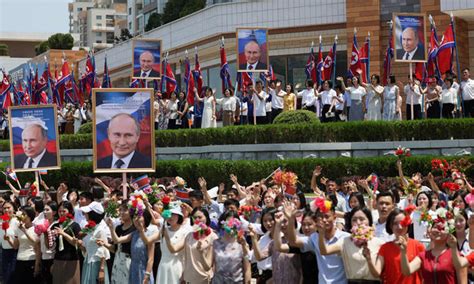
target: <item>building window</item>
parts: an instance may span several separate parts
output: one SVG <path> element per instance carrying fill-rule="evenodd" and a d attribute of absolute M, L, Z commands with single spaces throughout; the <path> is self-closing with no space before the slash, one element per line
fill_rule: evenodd
<path fill-rule="evenodd" d="M 99 44 L 103 42 L 101 40 L 97 40 L 97 41 L 95 42 Z"/>
<path fill-rule="evenodd" d="M 128 9 L 128 15 L 132 15 L 132 9 L 130 6 Z"/>
<path fill-rule="evenodd" d="M 102 35 L 102 32 L 96 32 L 96 36 L 99 37 L 103 36 Z"/>
<path fill-rule="evenodd" d="M 132 24 L 133 23 L 129 22 L 129 29 L 131 32 L 132 28 Z"/>
<path fill-rule="evenodd" d="M 84 9 L 81 8 L 77 8 L 77 12 L 80 12 Z"/>
<path fill-rule="evenodd" d="M 96 15 L 96 19 L 99 20 L 103 19 L 102 18 L 102 16 L 100 15 Z"/>
<path fill-rule="evenodd" d="M 99 27 L 102 27 L 102 24 L 101 23 L 97 23 L 98 28 Z"/>

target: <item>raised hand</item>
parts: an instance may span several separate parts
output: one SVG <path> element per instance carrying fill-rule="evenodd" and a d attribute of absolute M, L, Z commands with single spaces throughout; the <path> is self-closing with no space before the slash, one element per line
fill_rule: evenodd
<path fill-rule="evenodd" d="M 317 165 L 313 171 L 313 176 L 317 176 L 316 177 L 321 175 L 322 169 L 322 167 L 318 165 L 318 167 Z"/>
<path fill-rule="evenodd" d="M 451 234 L 449 234 L 447 239 L 447 243 L 450 248 L 457 248 L 457 240 L 455 236 Z"/>
<path fill-rule="evenodd" d="M 366 243 L 363 247 L 363 249 L 362 253 L 365 259 L 367 260 L 371 260 L 371 254 L 370 250 L 367 245 Z"/>
<path fill-rule="evenodd" d="M 238 183 L 238 179 L 236 175 L 232 174 L 230 174 L 230 179 L 234 184 L 237 183 Z"/>

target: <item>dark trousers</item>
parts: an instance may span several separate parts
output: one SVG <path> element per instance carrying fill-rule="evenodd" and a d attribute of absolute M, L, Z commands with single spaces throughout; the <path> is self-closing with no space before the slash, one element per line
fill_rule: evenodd
<path fill-rule="evenodd" d="M 159 129 L 159 123 L 155 121 L 154 124 L 154 129 L 157 130 Z"/>
<path fill-rule="evenodd" d="M 60 133 L 63 134 L 64 134 L 66 126 L 66 122 L 61 122 L 60 125 Z"/>
<path fill-rule="evenodd" d="M 195 115 L 194 119 L 194 123 L 193 128 L 201 128 L 202 118 L 203 117 L 196 117 Z"/>
<path fill-rule="evenodd" d="M 283 110 L 281 109 L 272 108 L 272 123 L 274 120 Z"/>
<path fill-rule="evenodd" d="M 434 101 L 429 104 L 431 104 L 429 108 L 426 110 L 427 114 L 427 118 L 433 119 L 440 118 L 440 105 L 439 101 Z"/>
<path fill-rule="evenodd" d="M 464 110 L 463 108 L 464 117 L 469 117 L 474 118 L 474 99 L 472 100 L 464 100 L 463 104 Z"/>
<path fill-rule="evenodd" d="M 267 124 L 267 120 L 266 116 L 256 116 L 256 121 L 257 125 L 260 125 Z"/>
<path fill-rule="evenodd" d="M 52 284 L 53 283 L 52 280 L 51 267 L 53 263 L 53 259 L 49 260 L 42 260 L 41 263 L 41 273 L 42 283 L 48 284 Z"/>
<path fill-rule="evenodd" d="M 454 104 L 448 103 L 442 105 L 442 117 L 445 118 L 454 118 L 453 113 L 454 108 Z"/>
<path fill-rule="evenodd" d="M 271 124 L 272 122 L 272 112 L 270 111 L 271 112 L 266 112 L 266 114 L 267 124 Z"/>
<path fill-rule="evenodd" d="M 168 122 L 168 128 L 166 129 L 177 129 L 176 120 L 177 119 L 169 119 Z"/>
<path fill-rule="evenodd" d="M 23 261 L 17 260 L 16 263 L 14 281 L 13 283 L 17 284 L 36 283 L 34 276 L 34 272 L 35 260 L 25 261 Z"/>
<path fill-rule="evenodd" d="M 247 125 L 248 123 L 248 116 L 246 115 L 241 115 L 240 118 L 240 124 L 243 125 Z"/>
<path fill-rule="evenodd" d="M 321 116 L 321 122 L 327 122 L 334 121 L 334 118 L 327 118 L 326 116 L 326 112 L 327 114 L 329 110 L 331 106 L 332 105 L 323 105 Z"/>
<path fill-rule="evenodd" d="M 254 125 L 254 116 L 252 115 L 253 116 L 248 115 L 248 124 L 250 125 Z"/>
<path fill-rule="evenodd" d="M 3 282 L 1 283 L 8 284 L 12 284 L 13 282 L 14 275 L 16 264 L 17 254 L 17 250 L 13 249 L 3 249 L 2 252 L 2 270 Z"/>
<path fill-rule="evenodd" d="M 316 108 L 313 104 L 313 106 L 305 106 L 305 108 L 304 109 L 315 113 L 316 112 Z"/>
<path fill-rule="evenodd" d="M 413 110 L 414 108 L 414 119 L 421 119 L 421 105 L 417 104 L 419 105 L 414 105 Z M 406 107 L 406 114 L 407 120 L 411 120 L 411 105 L 407 104 Z"/>

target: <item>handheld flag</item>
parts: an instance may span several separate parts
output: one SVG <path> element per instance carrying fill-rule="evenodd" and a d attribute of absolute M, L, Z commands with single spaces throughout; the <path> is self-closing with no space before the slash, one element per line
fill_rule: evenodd
<path fill-rule="evenodd" d="M 107 58 L 105 55 L 104 68 L 104 73 L 103 77 L 102 88 L 112 88 L 111 80 L 110 78 L 108 69 L 107 64 Z"/>
<path fill-rule="evenodd" d="M 354 76 L 362 74 L 362 67 L 360 59 L 360 55 L 357 43 L 356 32 L 355 30 L 354 33 L 352 45 L 352 52 L 350 65 L 349 70 L 352 76 Z"/>
<path fill-rule="evenodd" d="M 221 64 L 220 75 L 222 82 L 222 91 L 224 94 L 225 89 L 229 88 L 233 88 L 232 85 L 231 81 L 229 68 L 228 63 L 226 58 L 226 54 L 224 46 L 224 42 L 222 39 L 222 43 L 220 49 L 220 62 Z"/>
<path fill-rule="evenodd" d="M 185 64 L 185 69 L 184 80 L 186 87 L 186 91 L 187 101 L 189 106 L 194 105 L 194 95 L 195 97 L 194 90 L 195 86 L 194 81 L 194 77 L 192 74 L 189 58 L 186 55 Z"/>

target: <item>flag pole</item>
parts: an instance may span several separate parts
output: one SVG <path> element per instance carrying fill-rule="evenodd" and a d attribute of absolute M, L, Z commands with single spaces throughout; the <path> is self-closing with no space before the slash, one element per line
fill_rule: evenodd
<path fill-rule="evenodd" d="M 413 106 L 414 100 L 414 96 L 412 93 L 411 100 L 410 110 L 411 116 L 411 120 L 414 120 L 414 104 Z M 409 64 L 410 79 L 410 83 L 413 84 L 413 64 L 411 61 Z M 413 92 L 415 91 L 413 90 L 412 90 Z"/>
<path fill-rule="evenodd" d="M 124 171 L 124 173 L 122 173 L 122 183 L 123 197 L 125 201 L 127 198 L 127 175 Z"/>
<path fill-rule="evenodd" d="M 333 72 L 331 80 L 333 84 L 333 86 L 335 86 L 336 72 L 337 53 L 337 48 L 335 48 L 334 47 L 333 54 L 334 58 L 333 65 Z M 338 35 L 336 34 L 334 41 L 335 43 L 335 47 L 337 46 Z"/>
<path fill-rule="evenodd" d="M 371 83 L 370 77 L 371 79 L 370 70 L 370 30 L 368 33 L 367 41 L 368 45 L 367 54 L 367 60 L 366 75 L 366 79 L 368 83 Z"/>
<path fill-rule="evenodd" d="M 453 34 L 454 43 L 456 58 L 457 73 L 458 79 L 461 78 L 461 71 L 459 61 L 456 36 L 455 28 L 454 15 L 451 13 L 450 15 L 451 19 Z M 461 99 L 459 100 L 457 100 L 457 107 L 459 110 L 461 105 L 463 112 L 462 110 L 460 114 L 462 118 L 464 111 L 464 100 L 461 91 L 461 96 L 460 94 Z"/>

